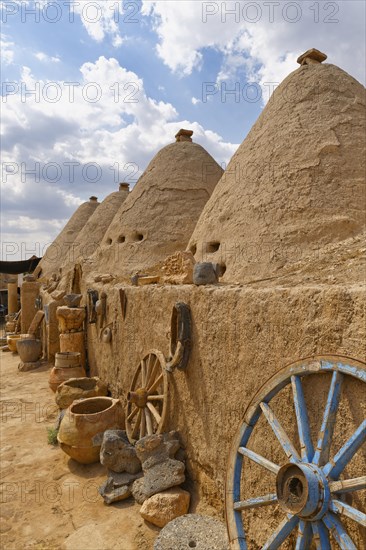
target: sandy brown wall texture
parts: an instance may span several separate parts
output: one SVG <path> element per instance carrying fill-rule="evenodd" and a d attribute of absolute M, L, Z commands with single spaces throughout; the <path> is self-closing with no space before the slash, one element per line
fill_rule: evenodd
<path fill-rule="evenodd" d="M 186 372 L 176 371 L 170 377 L 170 407 L 168 429 L 177 429 L 187 450 L 189 473 L 200 488 L 200 495 L 221 511 L 227 458 L 231 441 L 245 409 L 253 395 L 267 379 L 287 364 L 314 354 L 339 354 L 365 361 L 365 291 L 358 286 L 313 286 L 297 288 L 277 288 L 248 289 L 228 286 L 200 287 L 186 286 L 126 288 L 127 308 L 125 321 L 122 317 L 117 287 L 107 290 L 107 323 L 114 321 L 112 343 L 104 344 L 98 341 L 96 325 L 89 325 L 89 358 L 93 375 L 97 373 L 109 384 L 114 396 L 126 396 L 134 372 L 142 355 L 151 348 L 157 348 L 167 356 L 169 349 L 170 318 L 173 305 L 178 301 L 187 302 L 191 307 L 193 326 L 193 348 Z M 344 422 L 355 429 L 365 401 L 357 388 L 353 390 L 352 399 L 357 405 L 358 414 L 345 411 L 343 415 Z M 290 433 L 295 423 L 294 411 L 288 411 Z M 314 403 L 313 409 L 320 418 L 323 409 Z M 328 388 L 326 381 L 322 393 L 323 398 Z M 314 388 L 310 387 L 310 398 Z"/>

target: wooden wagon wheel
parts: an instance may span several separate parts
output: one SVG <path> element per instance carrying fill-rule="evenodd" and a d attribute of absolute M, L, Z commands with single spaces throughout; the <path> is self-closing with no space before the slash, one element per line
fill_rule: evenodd
<path fill-rule="evenodd" d="M 366 420 L 362 422 L 348 439 L 344 434 L 342 446 L 330 453 L 337 413 L 341 400 L 341 389 L 353 379 L 366 383 L 366 371 L 365 364 L 351 359 L 333 356 L 305 360 L 286 367 L 268 381 L 255 396 L 244 414 L 243 422 L 235 437 L 230 455 L 226 484 L 226 519 L 231 548 L 243 550 L 249 548 L 244 525 L 245 514 L 262 514 L 261 507 L 278 505 L 285 519 L 275 528 L 262 547 L 267 550 L 279 548 L 290 535 L 296 539 L 296 550 L 315 548 L 323 550 L 330 550 L 332 539 L 343 550 L 356 550 L 356 546 L 347 531 L 344 522 L 350 519 L 360 526 L 366 526 L 366 515 L 348 503 L 346 498 L 352 497 L 352 493 L 366 488 L 366 476 L 339 479 L 346 467 L 354 457 L 366 438 Z M 327 390 L 325 407 L 321 411 L 321 424 L 317 439 L 312 437 L 307 406 L 304 395 L 304 377 L 322 373 L 329 373 L 330 385 Z M 262 456 L 249 448 L 250 439 L 259 420 L 273 432 L 281 447 L 284 458 L 284 465 L 272 462 L 269 456 Z M 293 426 L 298 434 L 298 449 L 288 435 L 269 403 L 273 398 L 278 405 L 282 390 L 291 391 L 295 414 Z M 269 471 L 268 476 L 273 476 L 273 492 L 253 498 L 245 498 L 246 473 L 250 465 L 256 468 L 260 467 L 261 472 Z M 268 450 L 268 442 L 263 443 Z"/>
<path fill-rule="evenodd" d="M 127 395 L 126 418 L 126 430 L 129 441 L 133 443 L 147 435 L 160 434 L 164 430 L 167 413 L 168 387 L 168 376 L 166 372 L 166 365 L 164 356 L 160 351 L 152 350 L 147 353 L 138 366 L 134 375 L 130 390 Z"/>

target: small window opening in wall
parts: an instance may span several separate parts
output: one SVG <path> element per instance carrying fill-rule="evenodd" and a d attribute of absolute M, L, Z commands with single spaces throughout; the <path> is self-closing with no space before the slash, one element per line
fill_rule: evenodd
<path fill-rule="evenodd" d="M 110 238 L 108 238 L 106 242 L 107 242 L 108 245 L 111 245 L 112 243 L 112 239 Z"/>
<path fill-rule="evenodd" d="M 197 246 L 198 245 L 194 244 L 190 247 L 190 252 L 194 255 L 196 254 L 197 250 Z"/>
<path fill-rule="evenodd" d="M 119 235 L 118 242 L 119 243 L 124 243 L 126 239 L 125 236 L 121 235 L 120 237 Z"/>
<path fill-rule="evenodd" d="M 209 242 L 211 243 L 207 243 L 206 249 L 207 253 L 213 253 L 218 251 L 220 247 L 220 242 Z"/>
<path fill-rule="evenodd" d="M 144 235 L 142 233 L 136 232 L 132 235 L 132 241 L 135 242 L 140 242 L 144 240 Z"/>

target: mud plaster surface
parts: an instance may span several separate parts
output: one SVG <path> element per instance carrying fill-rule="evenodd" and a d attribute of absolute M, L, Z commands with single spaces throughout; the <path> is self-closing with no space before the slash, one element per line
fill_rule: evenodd
<path fill-rule="evenodd" d="M 121 397 L 124 402 L 135 370 L 142 356 L 150 349 L 157 349 L 168 355 L 171 310 L 175 302 L 182 301 L 190 305 L 192 313 L 192 353 L 186 372 L 177 371 L 170 377 L 168 429 L 178 430 L 187 452 L 189 476 L 201 498 L 222 514 L 224 509 L 223 498 L 228 456 L 233 436 L 252 397 L 265 381 L 286 365 L 305 357 L 317 354 L 337 354 L 365 361 L 365 290 L 359 285 L 347 286 L 306 286 L 291 288 L 252 289 L 230 286 L 195 287 L 191 285 L 125 288 L 127 299 L 126 319 L 122 319 L 117 288 L 104 289 L 107 293 L 107 322 L 114 320 L 112 341 L 109 345 L 98 342 L 96 326 L 90 325 L 88 330 L 89 356 L 93 375 L 97 373 L 109 384 L 113 395 Z M 344 403 L 338 416 L 332 452 L 337 451 L 361 422 L 366 404 L 359 382 L 344 389 Z M 317 435 L 330 380 L 325 376 L 312 381 L 306 388 L 309 410 L 313 418 L 313 436 Z M 259 434 L 253 442 L 258 451 L 282 465 L 286 460 L 266 426 L 259 426 Z M 271 482 L 259 469 L 248 470 L 249 493 L 254 491 L 254 496 L 274 491 Z M 252 534 L 253 548 L 257 548 L 257 536 L 263 536 L 280 522 L 278 516 L 267 520 L 261 512 L 251 523 L 254 529 Z M 278 406 L 281 420 L 291 436 L 296 421 L 290 398 Z M 365 463 L 360 450 L 349 474 L 355 477 L 365 470 Z M 358 544 L 366 544 L 359 533 L 353 533 Z M 365 502 L 358 502 L 357 507 L 365 507 Z"/>

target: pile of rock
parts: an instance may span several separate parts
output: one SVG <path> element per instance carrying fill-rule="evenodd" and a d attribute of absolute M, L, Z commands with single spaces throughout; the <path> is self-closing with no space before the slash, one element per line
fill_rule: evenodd
<path fill-rule="evenodd" d="M 138 503 L 142 505 L 140 512 L 143 518 L 157 526 L 162 527 L 175 518 L 188 512 L 190 501 L 190 494 L 178 486 L 185 482 L 185 466 L 177 432 L 147 436 L 139 440 L 134 447 L 130 444 L 124 431 L 118 430 L 108 430 L 104 434 L 100 457 L 101 463 L 108 467 L 109 473 L 108 479 L 100 488 L 99 492 L 107 504 L 125 499 L 132 495 Z"/>
<path fill-rule="evenodd" d="M 106 430 L 104 434 L 100 454 L 100 462 L 108 468 L 108 480 L 100 487 L 99 492 L 107 504 L 126 499 L 132 495 L 131 488 L 133 482 L 142 476 L 141 467 L 141 463 L 136 454 L 135 447 L 129 443 L 126 432 L 122 430 Z"/>

